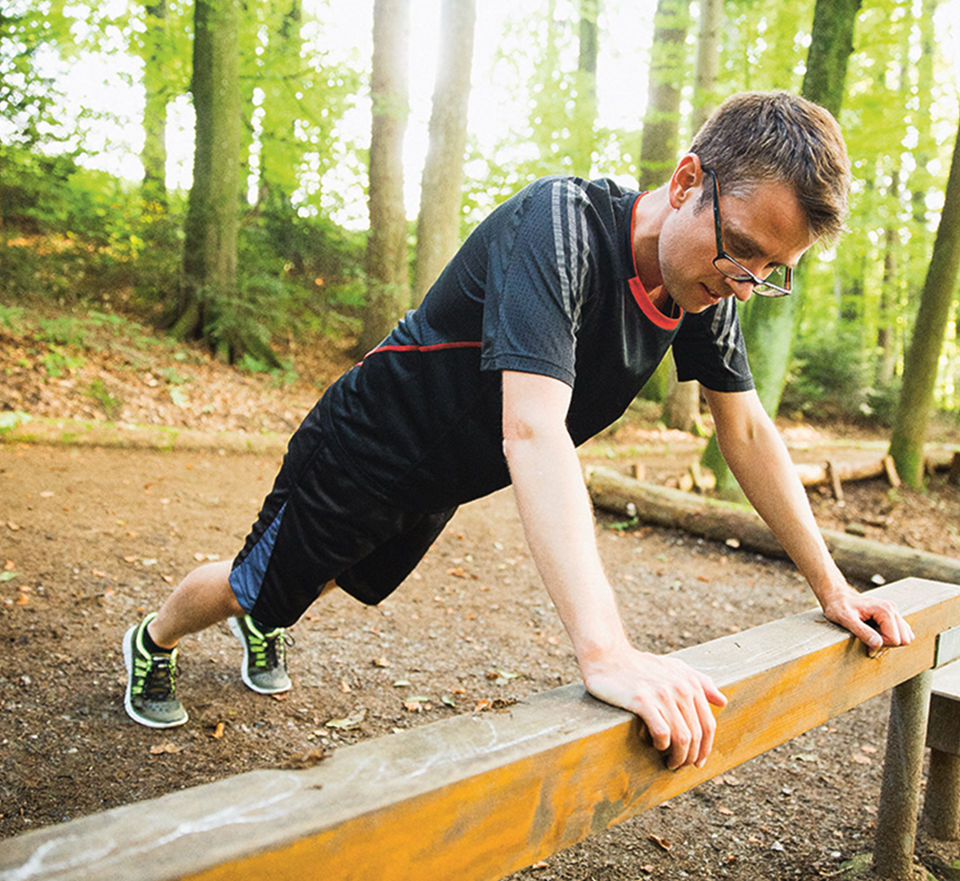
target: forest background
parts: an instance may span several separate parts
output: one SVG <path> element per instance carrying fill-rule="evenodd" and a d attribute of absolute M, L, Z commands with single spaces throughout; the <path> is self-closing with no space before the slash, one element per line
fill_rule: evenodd
<path fill-rule="evenodd" d="M 483 0 L 195 0 L 81 2 L 14 0 L 0 4 L 0 328 L 36 327 L 47 347 L 43 363 L 52 376 L 71 368 L 68 344 L 91 322 L 136 319 L 171 337 L 199 341 L 238 368 L 291 376 L 298 368 L 293 343 L 367 350 L 422 296 L 458 244 L 490 209 L 539 175 L 566 172 L 651 189 L 664 181 L 705 115 L 723 98 L 742 89 L 785 89 L 815 99 L 837 115 L 847 138 L 855 179 L 849 230 L 838 246 L 815 249 L 800 267 L 798 290 L 784 301 L 752 299 L 741 315 L 763 403 L 773 412 L 869 420 L 891 429 L 891 450 L 906 481 L 919 481 L 928 418 L 960 419 L 960 298 L 960 159 L 957 152 L 959 0 L 748 0 L 648 0 Z M 664 404 L 665 422 L 699 431 L 699 391 L 673 382 L 667 364 L 643 394 Z M 104 389 L 90 389 L 108 416 L 116 403 Z M 724 467 L 707 451 L 722 488 Z M 0 429 L 22 415 L 6 412 Z"/>

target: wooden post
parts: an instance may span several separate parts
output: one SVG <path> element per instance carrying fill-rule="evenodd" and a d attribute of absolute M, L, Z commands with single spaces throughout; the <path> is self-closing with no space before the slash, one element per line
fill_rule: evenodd
<path fill-rule="evenodd" d="M 928 670 L 894 687 L 892 696 L 887 743 L 874 853 L 874 869 L 880 878 L 891 881 L 909 881 L 914 878 L 913 865 L 926 727 L 933 671 Z"/>
<path fill-rule="evenodd" d="M 960 485 L 960 451 L 955 451 L 952 456 L 949 468 L 948 482 L 952 485 Z"/>
<path fill-rule="evenodd" d="M 839 470 L 833 462 L 828 460 L 825 465 L 827 477 L 834 497 L 836 501 L 841 502 L 844 500 L 844 495 L 841 482 Z"/>
<path fill-rule="evenodd" d="M 930 750 L 930 764 L 924 808 L 925 827 L 936 839 L 953 840 L 960 838 L 960 660 L 949 662 L 960 648 L 955 643 L 956 633 L 941 634 L 938 640 L 938 658 L 942 651 L 944 665 L 934 673 L 927 730 L 926 743 Z"/>
<path fill-rule="evenodd" d="M 929 771 L 926 795 L 924 803 L 924 815 L 929 833 L 935 838 L 954 841 L 960 839 L 960 757 L 937 749 L 931 749 Z"/>

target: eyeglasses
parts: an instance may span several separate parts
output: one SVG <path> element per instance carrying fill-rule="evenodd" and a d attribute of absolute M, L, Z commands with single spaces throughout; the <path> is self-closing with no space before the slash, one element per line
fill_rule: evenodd
<path fill-rule="evenodd" d="M 758 277 L 726 252 L 723 247 L 722 228 L 719 205 L 720 192 L 716 173 L 710 169 L 703 168 L 704 173 L 710 176 L 713 186 L 713 207 L 717 255 L 712 262 L 715 268 L 722 274 L 733 281 L 752 283 L 754 293 L 767 297 L 782 297 L 791 293 L 793 271 L 792 267 L 786 266 L 777 267 L 764 278 Z"/>

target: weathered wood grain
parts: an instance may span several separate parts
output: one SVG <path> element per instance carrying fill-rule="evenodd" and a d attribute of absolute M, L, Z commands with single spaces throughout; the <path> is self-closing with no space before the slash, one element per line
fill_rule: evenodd
<path fill-rule="evenodd" d="M 396 881 L 425 878 L 492 881 L 638 813 L 727 770 L 931 667 L 937 633 L 960 623 L 960 588 L 909 578 L 878 591 L 898 603 L 918 637 L 912 644 L 869 659 L 861 645 L 812 611 L 675 653 L 687 662 L 711 674 L 731 700 L 721 713 L 715 749 L 705 768 L 668 772 L 634 716 L 592 700 L 581 687 L 570 686 L 542 694 L 505 712 L 463 716 L 342 749 L 321 765 L 305 771 L 260 771 L 0 842 L 0 880 L 136 878 L 142 881 L 183 878 L 207 881 L 267 877 L 274 881 L 321 878 L 325 881 Z"/>

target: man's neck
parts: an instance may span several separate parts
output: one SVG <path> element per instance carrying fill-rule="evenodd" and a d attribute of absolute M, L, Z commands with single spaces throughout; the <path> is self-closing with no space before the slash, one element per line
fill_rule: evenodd
<path fill-rule="evenodd" d="M 633 237 L 632 241 L 633 253 L 638 276 L 652 302 L 660 311 L 666 312 L 668 295 L 663 287 L 663 281 L 659 265 L 659 237 L 663 222 L 670 210 L 667 187 L 663 186 L 648 193 L 636 203 L 633 225 Z"/>

